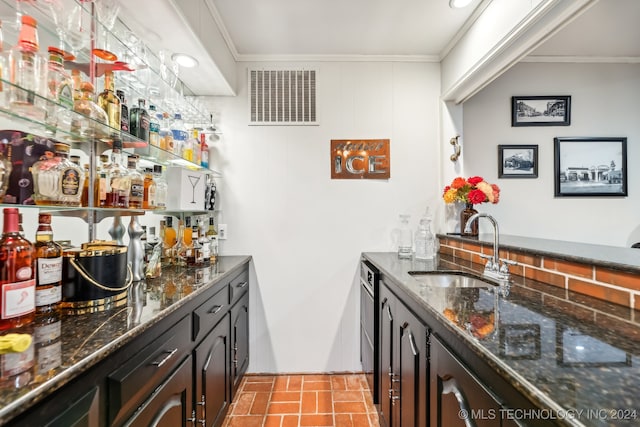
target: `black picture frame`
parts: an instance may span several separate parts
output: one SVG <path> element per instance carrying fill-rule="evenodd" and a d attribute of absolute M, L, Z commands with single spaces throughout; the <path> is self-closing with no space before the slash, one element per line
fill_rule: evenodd
<path fill-rule="evenodd" d="M 538 178 L 538 145 L 498 145 L 498 178 Z"/>
<path fill-rule="evenodd" d="M 567 95 L 559 96 L 512 96 L 512 127 L 549 126 L 569 126 L 571 114 L 571 96 Z"/>
<path fill-rule="evenodd" d="M 555 197 L 626 197 L 628 193 L 627 166 L 627 137 L 555 137 L 554 142 L 554 181 Z"/>

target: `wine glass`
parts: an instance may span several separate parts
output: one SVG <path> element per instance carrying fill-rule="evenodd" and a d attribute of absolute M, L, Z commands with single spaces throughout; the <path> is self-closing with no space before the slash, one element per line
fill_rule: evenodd
<path fill-rule="evenodd" d="M 73 2 L 70 3 L 63 0 L 43 0 L 48 5 L 54 21 L 59 38 L 69 45 L 72 54 L 75 55 L 84 47 L 88 45 L 91 36 L 90 13 L 84 8 L 94 1 L 92 0 L 79 0 L 79 3 Z"/>
<path fill-rule="evenodd" d="M 92 53 L 96 56 L 107 61 L 115 61 L 118 59 L 116 54 L 110 49 L 110 34 L 112 31 L 117 17 L 120 10 L 120 6 L 118 0 L 94 0 L 95 9 L 98 19 L 101 24 L 101 36 L 99 40 L 99 47 L 93 49 Z"/>

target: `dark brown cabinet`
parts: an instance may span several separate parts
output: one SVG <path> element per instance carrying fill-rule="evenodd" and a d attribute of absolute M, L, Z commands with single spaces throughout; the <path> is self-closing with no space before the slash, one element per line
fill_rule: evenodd
<path fill-rule="evenodd" d="M 426 427 L 428 423 L 427 411 L 428 405 L 428 366 L 427 351 L 428 329 L 421 320 L 417 317 L 385 286 L 381 284 L 380 289 L 380 388 L 380 425 L 388 427 Z"/>
<path fill-rule="evenodd" d="M 431 425 L 441 427 L 453 427 L 484 426 L 488 427 L 505 426 L 514 424 L 501 423 L 500 403 L 493 393 L 444 346 L 437 338 L 432 337 L 430 350 L 431 356 Z"/>
<path fill-rule="evenodd" d="M 197 347 L 194 351 L 195 387 L 194 396 L 195 400 L 194 409 L 196 425 L 211 426 L 220 426 L 223 422 L 226 411 L 231 402 L 230 391 L 230 374 L 231 364 L 229 358 L 230 353 L 229 324 L 229 314 L 227 313 Z"/>
<path fill-rule="evenodd" d="M 231 367 L 230 371 L 231 381 L 231 399 L 234 397 L 242 377 L 248 368 L 249 360 L 249 296 L 248 292 L 244 292 L 243 296 L 239 299 L 231 309 Z"/>

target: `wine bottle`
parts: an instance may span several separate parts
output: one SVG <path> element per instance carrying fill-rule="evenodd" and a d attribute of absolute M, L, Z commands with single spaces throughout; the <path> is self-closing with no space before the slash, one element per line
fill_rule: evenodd
<path fill-rule="evenodd" d="M 19 234 L 19 212 L 17 208 L 3 208 L 3 233 L 0 239 L 0 308 L 0 330 L 4 330 L 19 327 L 31 323 L 34 317 L 35 307 L 35 251 L 33 245 L 26 239 Z"/>

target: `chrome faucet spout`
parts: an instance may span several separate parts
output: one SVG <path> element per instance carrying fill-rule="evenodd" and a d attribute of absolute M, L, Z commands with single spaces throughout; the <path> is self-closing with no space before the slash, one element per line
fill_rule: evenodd
<path fill-rule="evenodd" d="M 471 233 L 471 227 L 474 221 L 478 221 L 482 217 L 487 218 L 492 224 L 494 233 L 493 244 L 493 254 L 491 258 L 487 263 L 485 270 L 485 274 L 494 273 L 502 278 L 508 278 L 508 267 L 505 263 L 506 270 L 506 274 L 502 274 L 501 269 L 501 262 L 499 256 L 499 228 L 496 219 L 489 214 L 480 212 L 473 215 L 468 219 L 464 229 L 465 233 Z M 513 264 L 513 261 L 507 262 Z M 488 258 L 490 257 L 486 256 L 484 257 Z"/>

